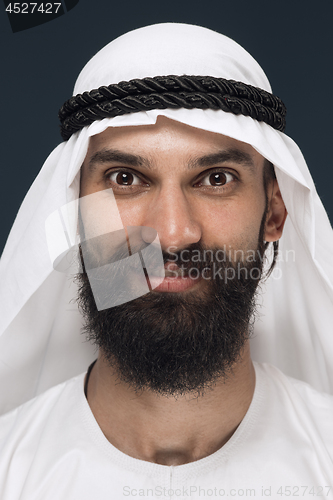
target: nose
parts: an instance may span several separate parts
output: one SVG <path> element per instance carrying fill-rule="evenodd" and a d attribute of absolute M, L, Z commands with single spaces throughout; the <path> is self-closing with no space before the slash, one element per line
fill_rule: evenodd
<path fill-rule="evenodd" d="M 198 242 L 201 238 L 202 232 L 200 225 L 194 212 L 193 207 L 188 198 L 181 188 L 181 186 L 169 186 L 162 188 L 147 208 L 144 225 L 153 228 L 157 231 L 162 249 L 166 251 L 171 247 L 174 247 L 169 251 L 176 251 Z M 142 236 L 145 240 L 145 233 L 143 230 Z M 149 230 L 146 235 L 149 239 Z"/>

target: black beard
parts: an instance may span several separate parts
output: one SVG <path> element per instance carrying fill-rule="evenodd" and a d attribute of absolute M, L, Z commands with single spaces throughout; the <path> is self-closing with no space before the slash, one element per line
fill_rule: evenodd
<path fill-rule="evenodd" d="M 244 346 L 250 335 L 255 309 L 255 296 L 263 265 L 264 245 L 260 242 L 256 251 L 256 258 L 249 262 L 232 262 L 224 252 L 224 259 L 220 258 L 222 250 L 219 251 L 219 260 L 216 259 L 217 249 L 208 251 L 199 244 L 191 245 L 186 256 L 190 261 L 185 266 L 198 269 L 200 273 L 205 269 L 206 284 L 196 291 L 185 293 L 161 293 L 153 291 L 132 301 L 98 312 L 86 271 L 76 276 L 79 287 L 78 303 L 85 320 L 84 332 L 89 340 L 97 345 L 105 358 L 114 369 L 120 379 L 137 391 L 147 389 L 163 395 L 181 395 L 189 392 L 201 394 L 208 388 L 213 386 L 217 379 L 222 377 L 226 378 L 241 355 Z M 174 255 L 163 254 L 165 261 L 175 261 Z M 262 242 L 263 223 L 258 240 Z M 198 259 L 198 252 L 207 258 Z M 184 266 L 179 258 L 176 264 Z M 234 271 L 235 279 L 229 279 Z M 194 262 L 190 256 L 195 256 Z"/>

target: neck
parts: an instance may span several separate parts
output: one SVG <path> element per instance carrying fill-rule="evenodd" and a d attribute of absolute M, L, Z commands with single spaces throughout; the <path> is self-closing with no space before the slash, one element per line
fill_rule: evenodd
<path fill-rule="evenodd" d="M 247 345 L 240 360 L 235 364 L 229 376 L 225 379 L 219 379 L 213 387 L 200 396 L 196 396 L 189 394 L 177 397 L 162 396 L 145 389 L 138 393 L 126 384 L 119 381 L 117 374 L 100 354 L 89 379 L 87 398 L 92 411 L 101 429 L 108 440 L 121 451 L 135 458 L 164 465 L 179 465 L 201 459 L 215 452 L 228 441 L 244 417 L 252 400 L 255 384 L 255 373 Z"/>

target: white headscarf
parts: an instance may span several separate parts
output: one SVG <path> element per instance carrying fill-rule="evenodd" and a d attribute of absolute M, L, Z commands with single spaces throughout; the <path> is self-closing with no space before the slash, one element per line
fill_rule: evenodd
<path fill-rule="evenodd" d="M 76 289 L 69 277 L 53 270 L 45 235 L 45 221 L 51 213 L 79 196 L 79 172 L 88 148 L 89 137 L 111 127 L 154 124 L 159 114 L 206 131 L 220 133 L 251 145 L 263 156 L 274 164 L 283 199 L 289 214 L 280 243 L 280 259 L 276 270 L 264 286 L 262 304 L 251 346 L 253 359 L 273 363 L 287 374 L 308 382 L 319 390 L 333 392 L 333 338 L 331 333 L 333 322 L 333 267 L 332 262 L 333 236 L 330 224 L 300 150 L 290 138 L 266 124 L 241 115 L 212 110 L 186 109 L 173 110 L 169 109 L 135 113 L 94 122 L 57 147 L 48 158 L 24 200 L 12 229 L 0 263 L 1 302 L 0 335 L 0 413 L 9 410 L 50 387 L 85 370 L 97 353 L 80 334 L 82 320 L 75 301 Z M 243 48 L 225 36 L 201 27 L 169 23 L 150 26 L 127 33 L 110 43 L 94 56 L 80 73 L 74 89 L 75 94 L 125 80 L 171 74 L 212 76 L 241 81 L 271 92 L 269 82 L 259 65 Z"/>

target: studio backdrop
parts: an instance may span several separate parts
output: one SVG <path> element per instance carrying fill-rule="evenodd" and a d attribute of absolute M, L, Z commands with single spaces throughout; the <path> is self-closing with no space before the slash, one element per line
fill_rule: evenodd
<path fill-rule="evenodd" d="M 1 214 L 0 247 L 1 252 L 21 202 L 48 155 L 61 140 L 57 109 L 71 96 L 75 80 L 81 68 L 102 46 L 123 33 L 141 26 L 163 22 L 178 22 L 202 25 L 227 35 L 236 40 L 248 50 L 265 70 L 275 93 L 287 104 L 287 132 L 299 145 L 309 166 L 321 198 L 332 222 L 333 214 L 331 147 L 333 102 L 330 87 L 333 75 L 331 52 L 333 45 L 333 34 L 330 24 L 333 9 L 329 2 L 323 2 L 314 10 L 310 3 L 280 1 L 279 6 L 259 0 L 252 2 L 240 0 L 235 11 L 225 0 L 211 0 L 204 5 L 187 0 L 156 3 L 150 0 L 122 2 L 114 2 L 107 0 L 67 0 L 60 2 L 15 3 L 4 0 L 0 17 L 1 28 L 2 76 L 0 83 L 1 89 L 2 167 L 0 173 L 0 200 Z"/>

